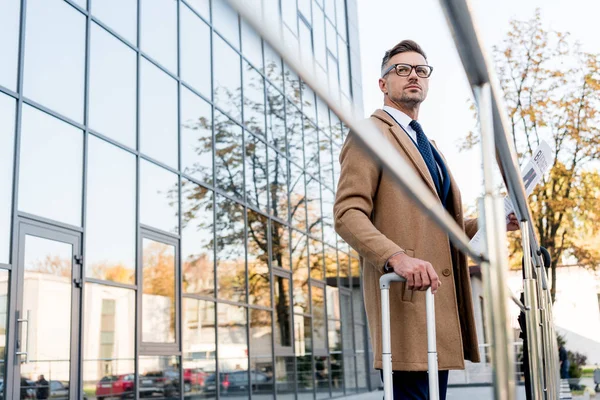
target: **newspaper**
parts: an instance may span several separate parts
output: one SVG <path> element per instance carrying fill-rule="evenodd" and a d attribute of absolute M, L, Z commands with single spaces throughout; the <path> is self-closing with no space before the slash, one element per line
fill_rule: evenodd
<path fill-rule="evenodd" d="M 532 193 L 534 188 L 539 184 L 545 172 L 553 165 L 554 159 L 552 151 L 548 143 L 543 140 L 535 151 L 532 158 L 528 162 L 522 170 L 522 178 L 524 183 L 525 191 L 527 197 Z M 485 253 L 485 233 L 480 228 L 470 242 L 470 244 L 477 253 Z M 504 200 L 504 211 L 507 225 L 509 221 L 508 216 L 514 212 L 514 207 L 512 202 L 507 195 Z"/>

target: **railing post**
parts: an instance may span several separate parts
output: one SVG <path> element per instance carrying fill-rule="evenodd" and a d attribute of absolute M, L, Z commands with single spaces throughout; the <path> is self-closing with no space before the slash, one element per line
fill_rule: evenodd
<path fill-rule="evenodd" d="M 484 298 L 487 305 L 486 310 L 486 325 L 490 332 L 491 352 L 491 357 L 493 368 L 495 399 L 510 400 L 515 399 L 515 368 L 511 332 L 508 317 L 507 269 L 508 270 L 506 249 L 504 208 L 502 199 L 494 195 L 495 188 L 492 167 L 495 154 L 491 88 L 489 82 L 474 88 L 478 107 L 481 135 L 482 160 L 483 164 L 485 194 L 483 198 L 479 200 L 479 224 L 485 235 L 487 260 L 481 264 L 484 284 Z"/>

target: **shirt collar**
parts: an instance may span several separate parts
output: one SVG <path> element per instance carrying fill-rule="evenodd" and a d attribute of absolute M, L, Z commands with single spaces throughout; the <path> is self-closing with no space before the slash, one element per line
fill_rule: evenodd
<path fill-rule="evenodd" d="M 401 111 L 395 108 L 387 105 L 383 107 L 383 110 L 388 112 L 396 121 L 398 123 L 405 129 L 407 129 L 412 120 L 413 119 Z"/>

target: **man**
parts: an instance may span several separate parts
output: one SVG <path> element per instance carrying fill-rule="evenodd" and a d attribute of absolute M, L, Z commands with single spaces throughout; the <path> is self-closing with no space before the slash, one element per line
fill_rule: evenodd
<path fill-rule="evenodd" d="M 334 209 L 336 232 L 361 255 L 365 303 L 375 358 L 374 368 L 382 369 L 381 330 L 381 307 L 379 285 L 379 277 L 386 272 L 394 272 L 406 278 L 407 282 L 392 286 L 390 295 L 393 381 L 395 399 L 428 399 L 425 291 L 430 285 L 435 294 L 437 341 L 441 399 L 445 399 L 449 369 L 464 369 L 464 359 L 479 362 L 478 347 L 471 296 L 470 277 L 465 256 L 451 245 L 447 234 L 434 223 L 394 182 L 392 176 L 362 150 L 357 138 L 350 131 L 340 155 L 341 172 Z M 384 108 L 374 112 L 370 119 L 411 167 L 423 180 L 469 237 L 473 236 L 478 228 L 476 219 L 463 220 L 460 192 L 440 152 L 428 140 L 418 119 L 420 104 L 426 99 L 432 67 L 428 65 L 424 51 L 413 41 L 405 40 L 386 52 L 382 62 L 382 74 L 378 85 L 384 96 Z M 513 215 L 508 229 L 515 230 L 519 226 Z"/>
<path fill-rule="evenodd" d="M 37 399 L 48 399 L 50 390 L 49 389 L 49 383 L 46 379 L 45 381 L 44 375 L 39 375 L 38 379 L 36 383 L 37 388 L 36 393 Z"/>
<path fill-rule="evenodd" d="M 569 371 L 570 363 L 568 357 L 568 353 L 564 345 L 560 344 L 559 347 L 559 353 L 560 371 L 560 375 L 561 379 L 569 379 Z"/>

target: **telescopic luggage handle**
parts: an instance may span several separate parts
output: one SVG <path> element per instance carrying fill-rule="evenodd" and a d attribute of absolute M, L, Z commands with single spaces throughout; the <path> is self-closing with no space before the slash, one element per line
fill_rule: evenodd
<path fill-rule="evenodd" d="M 382 354 L 383 372 L 384 400 L 393 400 L 392 364 L 391 353 L 391 336 L 390 317 L 389 296 L 390 284 L 393 282 L 405 282 L 406 279 L 394 273 L 388 273 L 381 276 L 380 281 L 382 312 Z M 439 400 L 438 362 L 437 356 L 434 297 L 430 286 L 426 292 L 427 345 L 428 352 L 429 400 Z"/>

